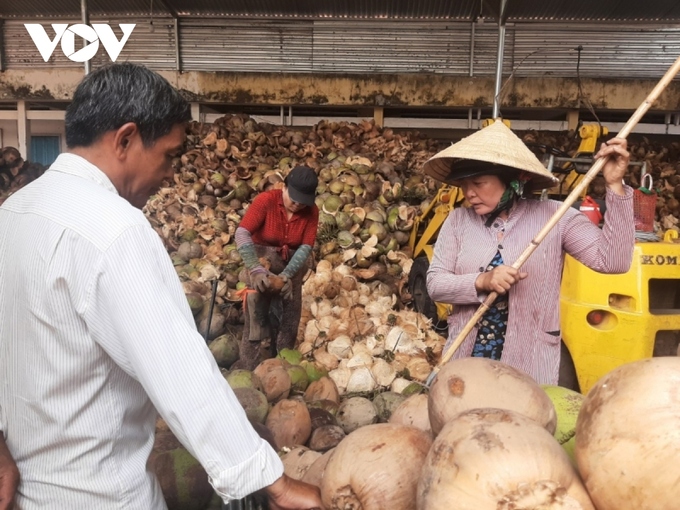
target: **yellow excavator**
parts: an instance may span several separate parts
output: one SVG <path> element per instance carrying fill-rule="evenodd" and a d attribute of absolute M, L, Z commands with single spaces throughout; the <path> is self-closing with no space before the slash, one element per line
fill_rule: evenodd
<path fill-rule="evenodd" d="M 650 235 L 636 241 L 631 269 L 626 273 L 617 275 L 601 274 L 591 270 L 570 256 L 565 257 L 560 299 L 562 348 L 559 384 L 586 394 L 602 375 L 625 363 L 654 356 L 674 356 L 679 354 L 680 336 L 680 243 L 676 232 L 670 230 L 662 240 L 656 240 Z M 414 260 L 408 282 L 414 308 L 430 318 L 435 329 L 446 336 L 447 318 L 451 311 L 451 305 L 433 302 L 427 293 L 426 276 L 438 232 L 452 209 L 466 205 L 462 191 L 455 186 L 443 185 L 427 207 L 414 223 L 409 242 Z M 572 156 L 551 150 L 544 151 L 548 160 L 547 166 L 561 181 L 553 188 L 542 192 L 542 198 L 565 198 L 591 166 L 598 139 L 608 134 L 607 129 L 597 125 L 583 125 L 579 131 L 581 141 L 577 152 Z"/>

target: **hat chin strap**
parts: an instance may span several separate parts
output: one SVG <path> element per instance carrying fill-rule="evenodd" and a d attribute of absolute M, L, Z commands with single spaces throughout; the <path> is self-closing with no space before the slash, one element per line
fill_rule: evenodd
<path fill-rule="evenodd" d="M 513 179 L 506 188 L 497 206 L 490 212 L 485 224 L 488 229 L 503 211 L 509 211 L 517 198 L 522 198 L 524 190 L 524 185 L 526 181 L 518 179 Z"/>

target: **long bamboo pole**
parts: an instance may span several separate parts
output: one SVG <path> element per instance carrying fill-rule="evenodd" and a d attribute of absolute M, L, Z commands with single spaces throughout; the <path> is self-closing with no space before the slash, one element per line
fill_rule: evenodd
<path fill-rule="evenodd" d="M 590 183 L 602 169 L 607 158 L 599 158 L 592 166 L 580 182 L 571 192 L 546 224 L 533 239 L 529 245 L 512 265 L 513 268 L 518 269 L 522 266 L 566 212 L 581 195 Z M 626 138 L 680 70 L 680 56 L 665 74 L 646 98 L 639 106 L 617 135 L 618 138 Z M 458 335 L 451 346 L 442 357 L 440 361 L 427 378 L 425 385 L 429 387 L 442 366 L 447 363 L 471 331 L 498 296 L 497 292 L 491 292 Z"/>

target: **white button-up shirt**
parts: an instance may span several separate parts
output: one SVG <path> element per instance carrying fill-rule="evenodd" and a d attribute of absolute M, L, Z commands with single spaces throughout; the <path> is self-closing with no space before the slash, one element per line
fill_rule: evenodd
<path fill-rule="evenodd" d="M 207 470 L 211 483 L 225 500 L 240 498 L 275 481 L 283 473 L 282 464 L 273 449 L 255 433 L 238 401 L 220 373 L 195 324 L 183 290 L 164 246 L 143 213 L 118 195 L 110 180 L 96 167 L 74 154 L 62 154 L 44 175 L 10 197 L 0 209 L 0 425 L 22 476 L 17 500 L 20 509 L 161 509 L 166 507 L 157 481 L 147 468 L 158 410 L 180 440 Z"/>

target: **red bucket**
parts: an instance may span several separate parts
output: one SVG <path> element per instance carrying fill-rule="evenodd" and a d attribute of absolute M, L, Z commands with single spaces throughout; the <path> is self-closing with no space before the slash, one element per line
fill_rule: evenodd
<path fill-rule="evenodd" d="M 645 232 L 653 232 L 657 199 L 657 195 L 653 188 L 653 182 L 651 174 L 645 174 L 642 179 L 642 186 L 634 191 L 634 198 L 633 202 L 635 227 L 636 231 Z M 649 186 L 644 186 L 648 177 Z"/>
<path fill-rule="evenodd" d="M 603 218 L 600 209 L 599 205 L 591 196 L 587 195 L 580 205 L 579 210 L 589 218 L 595 225 L 599 225 Z"/>

